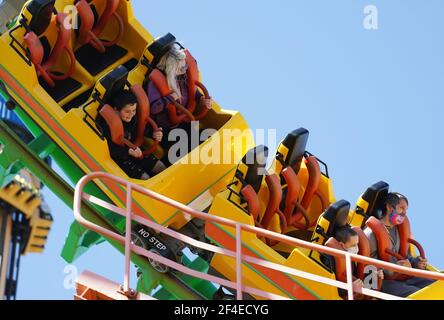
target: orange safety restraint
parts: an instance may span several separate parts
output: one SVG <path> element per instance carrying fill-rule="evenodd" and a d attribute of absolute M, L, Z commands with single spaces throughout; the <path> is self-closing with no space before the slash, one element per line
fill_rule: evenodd
<path fill-rule="evenodd" d="M 285 200 L 285 204 L 284 215 L 288 226 L 292 226 L 297 228 L 301 230 L 307 230 L 310 226 L 308 215 L 305 209 L 301 205 L 298 201 L 301 185 L 299 180 L 293 168 L 289 167 L 285 167 L 281 173 L 287 185 L 287 191 Z M 302 216 L 304 218 L 305 224 L 298 222 Z M 296 208 L 298 214 L 292 214 Z"/>
<path fill-rule="evenodd" d="M 159 130 L 157 124 L 149 117 L 150 111 L 150 107 L 148 98 L 144 90 L 140 84 L 136 84 L 131 87 L 132 92 L 136 97 L 138 102 L 137 117 L 138 120 L 137 125 L 137 132 L 135 142 L 133 143 L 124 138 L 124 130 L 122 121 L 118 115 L 111 106 L 107 104 L 103 106 L 99 112 L 109 126 L 111 134 L 111 139 L 116 145 L 125 146 L 134 149 L 143 145 L 144 139 L 145 128 L 148 123 L 155 131 Z M 155 151 L 158 145 L 158 141 L 154 141 L 153 145 L 148 149 L 143 152 L 143 156 L 148 155 Z"/>
<path fill-rule="evenodd" d="M 334 256 L 335 262 L 335 269 L 336 279 L 339 281 L 343 282 L 347 282 L 346 267 L 346 262 L 344 258 L 342 257 L 338 257 Z M 325 246 L 336 249 L 341 250 L 343 250 L 339 243 L 335 238 L 331 237 L 326 241 Z M 353 280 L 357 280 L 355 276 L 353 276 Z"/>
<path fill-rule="evenodd" d="M 411 238 L 410 222 L 406 216 L 404 222 L 396 227 L 398 230 L 400 238 L 400 249 L 398 254 L 392 250 L 392 244 L 389 232 L 382 221 L 379 220 L 375 217 L 370 217 L 366 222 L 366 224 L 373 232 L 376 238 L 378 246 L 378 255 L 381 260 L 388 262 L 392 262 L 390 257 L 394 257 L 398 260 L 402 260 L 407 259 L 410 245 L 411 244 L 415 245 L 418 249 L 422 258 L 425 258 L 425 253 L 423 247 L 418 242 Z M 412 277 L 411 276 L 400 274 L 398 274 L 391 279 L 400 280 L 405 280 Z"/>
<path fill-rule="evenodd" d="M 52 87 L 55 87 L 55 82 L 69 78 L 73 74 L 76 64 L 76 60 L 72 50 L 69 45 L 69 43 L 71 36 L 71 29 L 65 27 L 64 22 L 67 16 L 65 13 L 58 13 L 55 19 L 55 22 L 58 28 L 58 33 L 56 42 L 47 60 L 43 62 L 44 56 L 44 50 L 41 42 L 37 35 L 33 32 L 29 32 L 24 36 L 24 40 L 30 52 L 30 59 L 36 69 L 38 76 L 43 78 L 45 82 Z M 70 60 L 70 66 L 67 72 L 62 75 L 56 75 L 48 70 L 55 65 L 59 59 L 63 51 L 66 51 Z"/>
<path fill-rule="evenodd" d="M 370 257 L 370 246 L 369 241 L 365 234 L 361 228 L 355 226 L 351 228 L 358 234 L 359 240 L 359 255 L 367 257 Z M 347 282 L 346 267 L 346 262 L 344 257 L 335 257 L 335 271 L 337 280 L 343 282 Z M 357 279 L 365 280 L 365 270 L 366 264 L 357 262 L 357 266 L 356 275 L 357 276 L 353 275 L 353 281 Z M 335 238 L 332 237 L 324 244 L 328 247 L 340 250 L 343 250 L 339 243 Z M 382 286 L 382 280 L 378 278 L 377 290 L 380 290 Z"/>
<path fill-rule="evenodd" d="M 265 179 L 269 192 L 269 198 L 265 212 L 263 217 L 261 221 L 262 227 L 265 229 L 270 230 L 270 224 L 275 214 L 277 214 L 279 217 L 281 233 L 285 233 L 287 228 L 287 223 L 286 219 L 284 215 L 279 208 L 282 198 L 282 190 L 279 177 L 275 174 L 267 175 Z M 273 246 L 280 242 L 279 241 L 267 238 L 266 241 L 269 246 Z"/>
<path fill-rule="evenodd" d="M 304 194 L 300 203 L 298 201 L 299 192 L 301 187 L 300 182 L 293 168 L 289 167 L 285 168 L 282 172 L 283 177 L 287 185 L 286 207 L 285 208 L 284 213 L 288 225 L 295 227 L 301 230 L 306 230 L 312 227 L 316 224 L 316 220 L 310 223 L 307 211 L 315 195 L 318 196 L 321 201 L 323 212 L 327 206 L 327 202 L 318 190 L 321 179 L 321 171 L 317 160 L 315 156 L 310 156 L 304 159 L 307 168 L 309 177 Z M 306 221 L 304 223 L 300 222 L 301 217 Z"/>
<path fill-rule="evenodd" d="M 248 206 L 248 211 L 251 215 L 253 218 L 256 226 L 261 227 L 261 226 L 258 221 L 261 207 L 260 203 L 259 198 L 253 187 L 251 185 L 247 185 L 241 189 L 241 194 L 247 202 Z"/>
<path fill-rule="evenodd" d="M 370 257 L 371 253 L 369 240 L 368 239 L 362 229 L 356 226 L 352 227 L 352 229 L 358 234 L 359 240 L 359 255 L 365 256 L 366 257 Z M 357 265 L 357 277 L 362 280 L 364 281 L 365 275 L 365 270 L 366 264 L 358 262 Z M 382 284 L 383 283 L 379 283 L 378 288 L 380 288 Z"/>
<path fill-rule="evenodd" d="M 94 26 L 94 14 L 90 6 L 86 0 L 81 0 L 76 3 L 77 10 L 82 23 L 79 30 L 78 42 L 80 45 L 89 44 L 95 48 L 98 52 L 105 53 L 105 47 L 110 47 L 119 42 L 124 32 L 124 25 L 122 19 L 117 12 L 120 0 L 107 0 L 106 6 L 95 27 Z M 106 26 L 112 17 L 114 17 L 118 25 L 118 31 L 114 39 L 106 42 L 99 39 L 99 38 Z"/>
<path fill-rule="evenodd" d="M 208 111 L 206 107 L 197 115 L 193 115 L 197 104 L 195 97 L 196 90 L 199 88 L 203 91 L 205 98 L 209 99 L 211 98 L 207 90 L 203 84 L 198 81 L 199 77 L 197 63 L 188 50 L 185 50 L 186 58 L 186 62 L 188 66 L 187 74 L 188 94 L 188 102 L 187 106 L 183 106 L 171 98 L 166 108 L 168 112 L 169 121 L 175 125 L 179 124 L 186 121 L 190 121 L 199 120 L 205 117 Z M 169 86 L 165 76 L 159 69 L 154 69 L 149 76 L 150 81 L 152 81 L 160 93 L 161 97 L 169 97 L 173 91 Z"/>
<path fill-rule="evenodd" d="M 263 217 L 261 222 L 259 222 L 259 215 L 261 207 L 258 195 L 251 185 L 244 186 L 241 190 L 241 194 L 248 204 L 248 208 L 249 214 L 251 214 L 254 220 L 256 227 L 262 228 L 268 230 L 272 219 L 275 214 L 278 214 L 280 221 L 281 232 L 285 233 L 287 226 L 286 220 L 284 214 L 279 210 L 279 206 L 282 196 L 282 191 L 278 176 L 274 174 L 266 176 L 266 181 L 269 191 L 269 200 Z M 267 238 L 265 239 L 268 246 L 273 246 L 279 243 L 279 241 Z"/>

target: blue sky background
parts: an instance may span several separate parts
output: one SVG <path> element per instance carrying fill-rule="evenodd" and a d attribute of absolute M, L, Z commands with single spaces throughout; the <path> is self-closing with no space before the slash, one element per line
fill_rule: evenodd
<path fill-rule="evenodd" d="M 276 129 L 279 140 L 294 128 L 305 127 L 310 131 L 308 149 L 328 164 L 336 198 L 349 200 L 353 204 L 367 187 L 380 180 L 388 182 L 393 190 L 403 193 L 410 199 L 409 213 L 415 237 L 424 245 L 429 262 L 444 270 L 443 244 L 440 238 L 444 217 L 440 203 L 444 178 L 443 127 L 444 46 L 442 41 L 444 4 L 441 0 L 341 1 L 337 0 L 275 1 L 232 0 L 216 1 L 195 0 L 162 2 L 132 0 L 137 19 L 156 37 L 170 31 L 189 49 L 198 60 L 204 81 L 216 101 L 224 108 L 240 110 L 252 128 Z M 59 257 L 72 217 L 72 212 L 47 190 L 45 195 L 53 210 L 55 220 L 45 254 L 25 256 L 22 260 L 18 299 L 72 299 L 73 291 L 63 288 L 65 262 Z M 88 269 L 121 283 L 123 276 L 123 257 L 106 244 L 95 248 L 74 263 L 80 272 Z M 371 4 L 379 9 L 379 30 L 367 30 L 363 27 L 364 7 Z"/>

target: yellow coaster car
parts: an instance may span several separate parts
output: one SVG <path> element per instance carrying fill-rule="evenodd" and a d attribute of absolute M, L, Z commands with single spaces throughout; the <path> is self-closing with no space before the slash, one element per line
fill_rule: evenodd
<path fill-rule="evenodd" d="M 138 92 L 139 106 L 144 98 L 142 88 L 152 72 L 155 59 L 152 48 L 156 41 L 135 18 L 130 1 L 116 0 L 31 0 L 26 3 L 12 28 L 0 36 L 0 89 L 8 94 L 10 106 L 14 105 L 22 111 L 22 119 L 34 136 L 46 135 L 54 146 L 55 151 L 51 155 L 74 184 L 85 174 L 98 171 L 107 172 L 201 211 L 326 246 L 336 226 L 348 222 L 357 227 L 363 227 L 372 214 L 377 195 L 372 200 L 363 194 L 354 212 L 347 201 L 336 202 L 326 164 L 305 150 L 309 132 L 302 128 L 291 132 L 278 147 L 270 169 L 266 170 L 267 147 L 255 146 L 251 132 L 241 113 L 223 109 L 215 103 L 199 124 L 201 129 L 216 129 L 215 133 L 205 139 L 185 157 L 155 176 L 147 180 L 131 179 L 110 157 L 108 144 L 96 124 L 96 117 L 107 105 L 111 96 L 118 90 L 127 89 Z M 246 263 L 242 266 L 243 284 L 283 296 L 299 299 L 341 299 L 340 293 L 335 287 Z M 244 254 L 263 259 L 334 280 L 340 277 L 326 264 L 323 256 L 315 252 L 294 247 L 245 232 L 242 237 Z M 191 218 L 159 202 L 133 192 L 133 210 L 135 214 L 152 219 L 159 224 L 183 231 Z M 208 223 L 200 229 L 213 243 L 231 249 L 235 248 L 235 229 Z M 208 258 L 213 272 L 232 280 L 236 279 L 235 259 L 216 254 Z M 118 206 L 123 207 L 126 200 L 126 189 L 113 183 L 95 182 L 95 187 Z M 414 294 L 412 298 L 443 298 L 444 286 L 440 281 Z M 31 216 L 37 231 L 32 236 L 36 239 L 45 237 L 51 222 L 48 216 Z M 156 149 L 155 154 L 160 156 L 169 150 Z M 11 197 L 11 190 L 2 190 L 7 197 Z M 73 19 L 72 12 L 77 12 L 80 19 Z"/>
<path fill-rule="evenodd" d="M 102 136 L 95 123 L 96 115 L 106 102 L 107 96 L 116 90 L 141 86 L 151 71 L 150 66 L 153 57 L 148 48 L 154 41 L 153 37 L 143 28 L 135 18 L 129 1 L 77 1 L 33 0 L 26 3 L 13 27 L 0 37 L 0 76 L 4 89 L 15 104 L 26 113 L 25 123 L 36 136 L 43 131 L 60 150 L 57 155 L 52 155 L 73 182 L 77 182 L 82 175 L 96 171 L 106 171 L 186 204 L 193 203 L 196 209 L 203 210 L 211 203 L 213 196 L 225 186 L 242 155 L 254 145 L 252 135 L 245 121 L 239 112 L 223 110 L 214 102 L 212 108 L 200 122 L 200 129 L 211 128 L 218 131 L 188 154 L 187 158 L 192 164 L 185 166 L 177 162 L 163 172 L 148 180 L 131 180 L 110 157 L 106 140 Z M 180 228 L 189 221 L 170 208 L 134 193 L 134 210 L 137 215 L 146 216 L 161 224 Z M 125 193 L 123 189 L 112 184 L 98 183 L 98 187 L 117 205 L 125 203 Z M 78 29 L 73 29 L 67 11 L 68 6 L 75 6 L 81 21 Z M 229 143 L 221 143 L 222 132 L 233 129 L 244 134 L 228 136 Z M 192 159 L 199 159 L 202 152 L 211 153 L 212 163 L 203 163 Z"/>
<path fill-rule="evenodd" d="M 388 184 L 380 182 L 370 187 L 360 198 L 355 209 L 350 211 L 350 203 L 344 200 L 336 201 L 333 195 L 331 182 L 326 169 L 321 173 L 320 167 L 321 161 L 305 150 L 308 135 L 308 131 L 302 128 L 291 132 L 280 144 L 270 170 L 265 169 L 268 148 L 261 146 L 256 147 L 248 152 L 237 167 L 233 180 L 226 189 L 217 195 L 208 213 L 246 224 L 258 227 L 336 249 L 341 249 L 333 237 L 336 228 L 349 223 L 358 234 L 360 254 L 368 257 L 370 253 L 368 241 L 361 227 L 365 227 L 365 223 L 370 217 L 377 218 L 382 202 L 388 191 Z M 337 266 L 332 265 L 330 257 L 316 251 L 293 247 L 273 240 L 262 238 L 251 232 L 242 232 L 242 254 L 261 259 L 334 280 L 346 282 L 345 263 L 343 258 L 335 259 Z M 346 299 L 346 291 L 329 285 L 298 277 L 251 263 L 244 263 L 242 267 L 243 285 L 293 299 Z M 236 251 L 236 232 L 235 228 L 213 223 L 207 223 L 205 231 L 208 238 L 216 245 Z M 236 259 L 220 254 L 212 256 L 210 272 L 234 281 L 236 280 Z M 444 281 L 437 281 L 407 297 L 414 299 L 443 299 Z M 366 276 L 365 264 L 356 263 L 357 277 L 364 281 Z M 405 243 L 413 242 L 408 226 Z M 414 247 L 406 244 L 406 249 L 414 256 Z M 428 270 L 438 271 L 429 265 Z"/>

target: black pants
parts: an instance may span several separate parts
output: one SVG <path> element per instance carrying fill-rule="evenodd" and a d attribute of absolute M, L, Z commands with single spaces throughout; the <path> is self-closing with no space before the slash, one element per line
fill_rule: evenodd
<path fill-rule="evenodd" d="M 148 155 L 141 159 L 138 159 L 131 157 L 125 160 L 121 160 L 119 159 L 115 161 L 124 172 L 131 178 L 135 179 L 139 179 L 142 177 L 143 173 L 147 173 L 149 176 L 153 176 L 152 171 L 154 167 L 158 160 L 157 158 L 152 155 Z"/>
<path fill-rule="evenodd" d="M 383 280 L 381 291 L 385 293 L 394 295 L 402 297 L 406 297 L 425 287 L 430 285 L 435 282 L 435 280 L 417 277 L 413 277 L 404 281 L 390 280 Z"/>

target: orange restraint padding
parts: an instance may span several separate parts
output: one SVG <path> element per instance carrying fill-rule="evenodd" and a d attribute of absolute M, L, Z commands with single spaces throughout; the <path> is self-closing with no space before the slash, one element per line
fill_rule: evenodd
<path fill-rule="evenodd" d="M 107 0 L 106 8 L 98 20 L 96 27 L 94 27 L 94 14 L 89 4 L 84 0 L 79 0 L 76 5 L 77 10 L 82 22 L 80 28 L 78 41 L 81 46 L 88 43 L 101 53 L 105 52 L 105 47 L 109 47 L 114 45 L 119 42 L 123 35 L 124 31 L 124 26 L 122 18 L 118 15 L 116 11 L 121 0 Z M 116 19 L 118 26 L 118 30 L 114 39 L 109 41 L 103 42 L 99 38 L 112 16 Z"/>
<path fill-rule="evenodd" d="M 338 257 L 334 256 L 335 262 L 335 269 L 336 279 L 339 281 L 343 282 L 347 282 L 346 266 L 346 262 L 344 258 L 345 257 Z M 329 238 L 325 244 L 327 247 L 340 250 L 343 250 L 342 246 L 339 243 L 335 238 L 331 237 L 332 238 Z"/>
<path fill-rule="evenodd" d="M 196 86 L 200 88 L 203 92 L 204 97 L 207 99 L 211 99 L 211 97 L 207 89 L 201 82 L 197 81 L 196 82 Z M 208 108 L 204 107 L 202 107 L 202 109 L 199 114 L 195 116 L 195 120 L 200 120 L 204 118 L 207 114 L 209 110 Z"/>
<path fill-rule="evenodd" d="M 136 146 L 140 146 L 143 144 L 144 140 L 145 127 L 148 122 L 150 111 L 150 106 L 148 98 L 145 92 L 140 84 L 136 84 L 131 87 L 131 91 L 134 95 L 138 101 L 137 116 L 138 121 L 137 124 L 137 135 L 134 143 Z"/>
<path fill-rule="evenodd" d="M 425 259 L 425 252 L 421 244 L 415 240 L 411 238 L 407 240 L 409 241 L 408 242 L 412 244 L 417 247 L 417 248 L 419 251 L 421 257 Z"/>
<path fill-rule="evenodd" d="M 31 62 L 35 65 L 39 65 L 42 63 L 44 56 L 44 49 L 37 35 L 33 32 L 29 32 L 24 36 L 24 40 L 30 52 L 30 58 Z"/>
<path fill-rule="evenodd" d="M 164 74 L 158 69 L 154 69 L 150 74 L 149 77 L 150 81 L 152 81 L 158 90 L 161 96 L 162 97 L 166 97 L 172 94 L 173 90 L 169 88 L 169 86 L 166 78 Z"/>
<path fill-rule="evenodd" d="M 186 106 L 188 110 L 192 113 L 195 111 L 196 105 L 196 83 L 199 79 L 198 69 L 197 64 L 197 62 L 187 49 L 186 51 L 185 49 L 186 58 L 186 62 L 188 67 L 187 71 L 188 83 L 188 105 Z"/>
<path fill-rule="evenodd" d="M 66 51 L 70 59 L 70 68 L 64 75 L 58 76 L 51 73 L 51 77 L 55 80 L 62 80 L 66 79 L 70 77 L 74 71 L 76 60 L 73 52 L 69 44 L 71 37 L 71 29 L 65 27 L 64 22 L 68 15 L 64 13 L 59 13 L 56 17 L 56 23 L 58 27 L 58 34 L 56 42 L 47 61 L 43 63 L 43 69 L 47 70 L 57 63 L 63 51 Z"/>
<path fill-rule="evenodd" d="M 81 21 L 81 25 L 79 31 L 79 36 L 77 40 L 80 45 L 83 45 L 88 43 L 95 48 L 98 52 L 105 53 L 105 47 L 95 34 L 94 34 L 92 30 L 94 25 L 94 14 L 90 6 L 86 0 L 81 0 L 76 3 L 76 7 Z"/>
<path fill-rule="evenodd" d="M 411 231 L 409 219 L 405 216 L 404 222 L 400 225 L 397 226 L 399 235 L 400 237 L 400 247 L 399 254 L 403 257 L 407 257 L 409 250 L 409 244 L 410 246 L 409 240 L 411 237 Z"/>
<path fill-rule="evenodd" d="M 296 202 L 297 204 L 301 186 L 300 182 L 294 170 L 290 167 L 285 167 L 281 173 L 287 185 L 287 190 L 285 202 L 284 214 L 288 225 L 292 224 L 292 216 L 294 211 L 296 207 Z"/>
<path fill-rule="evenodd" d="M 301 185 L 299 180 L 293 168 L 289 167 L 283 169 L 281 173 L 287 185 L 287 192 L 286 196 L 285 203 L 284 215 L 286 220 L 287 226 L 292 226 L 297 228 L 300 230 L 305 230 L 310 227 L 308 215 L 305 209 L 301 205 L 298 201 Z M 298 222 L 302 216 L 304 219 L 304 223 Z M 297 212 L 294 214 L 292 213 Z"/>
<path fill-rule="evenodd" d="M 359 255 L 366 256 L 370 256 L 370 247 L 369 242 L 363 231 L 358 227 L 351 228 L 358 233 L 359 239 Z M 346 262 L 344 257 L 335 257 L 335 272 L 337 280 L 343 282 L 347 282 L 346 266 Z M 363 281 L 365 280 L 365 276 L 364 271 L 365 265 L 361 263 L 357 263 L 357 272 L 356 276 L 352 274 L 353 281 L 359 278 Z M 325 244 L 328 247 L 340 250 L 344 250 L 337 240 L 331 236 Z M 382 285 L 382 281 L 378 279 L 378 286 L 377 290 L 380 290 Z M 365 297 L 360 298 L 366 300 L 371 298 L 363 296 Z"/>
<path fill-rule="evenodd" d="M 196 101 L 196 92 L 197 88 L 201 88 L 206 99 L 211 99 L 208 91 L 203 84 L 199 82 L 199 76 L 197 62 L 187 50 L 185 50 L 186 58 L 186 62 L 188 66 L 187 73 L 188 95 L 188 102 L 187 106 L 183 106 L 176 101 L 171 100 L 167 107 L 168 114 L 170 122 L 174 124 L 179 124 L 187 120 L 199 120 L 205 117 L 208 112 L 208 108 L 203 108 L 198 115 L 194 116 L 193 113 L 196 109 L 197 102 Z M 156 69 L 151 72 L 149 78 L 159 91 L 162 97 L 168 97 L 173 93 L 164 74 L 160 70 Z"/>
<path fill-rule="evenodd" d="M 185 107 L 181 105 L 176 101 L 172 100 L 170 104 L 167 105 L 167 109 L 170 122 L 174 124 L 179 124 L 189 119 L 190 121 L 194 121 L 195 119 L 191 112 Z M 179 110 L 182 114 L 178 113 L 178 109 Z"/>
<path fill-rule="evenodd" d="M 370 245 L 368 240 L 363 231 L 358 227 L 352 227 L 352 229 L 358 233 L 359 241 L 359 255 L 369 257 L 370 255 Z M 337 280 L 346 282 L 347 277 L 346 276 L 346 263 L 344 257 L 335 257 L 335 268 L 336 272 Z M 357 274 L 352 276 L 354 279 L 358 278 L 364 281 L 365 277 L 364 268 L 365 270 L 365 264 L 357 263 Z M 325 245 L 332 248 L 345 251 L 344 250 L 337 240 L 331 236 Z"/>
<path fill-rule="evenodd" d="M 409 246 L 409 243 L 414 243 L 418 244 L 418 248 L 422 257 L 425 258 L 424 251 L 419 243 L 411 239 L 410 230 L 410 226 L 407 216 L 402 225 L 397 226 L 400 237 L 400 252 L 398 253 L 393 251 L 389 233 L 387 229 L 381 221 L 374 217 L 370 217 L 365 224 L 374 232 L 377 241 L 378 247 L 378 255 L 380 259 L 387 262 L 391 262 L 391 256 L 395 257 L 398 260 L 402 260 L 407 259 L 407 255 Z M 393 277 L 387 277 L 387 279 L 394 279 L 402 281 L 411 277 L 403 274 L 397 274 Z"/>
<path fill-rule="evenodd" d="M 252 215 L 256 227 L 265 229 L 269 229 L 269 225 L 273 216 L 277 213 L 279 215 L 281 231 L 283 233 L 286 231 L 287 227 L 285 216 L 279 209 L 280 202 L 282 197 L 282 191 L 278 175 L 274 175 L 266 176 L 266 180 L 270 195 L 265 214 L 260 223 L 259 220 L 259 215 L 261 208 L 261 204 L 257 193 L 251 185 L 247 185 L 241 189 L 241 194 L 248 204 L 248 212 Z M 268 246 L 274 246 L 280 242 L 266 237 L 265 241 Z"/>
<path fill-rule="evenodd" d="M 67 16 L 65 13 L 59 13 L 55 20 L 58 27 L 58 33 L 56 42 L 47 60 L 43 63 L 44 52 L 43 47 L 39 39 L 34 32 L 30 32 L 25 35 L 24 40 L 30 52 L 30 58 L 36 69 L 38 76 L 43 78 L 51 87 L 55 86 L 54 80 L 63 80 L 69 78 L 74 72 L 76 61 L 72 50 L 69 45 L 69 43 L 71 36 L 71 29 L 65 27 L 64 22 Z M 55 75 L 48 70 L 55 65 L 59 59 L 63 51 L 66 51 L 70 60 L 70 66 L 67 72 L 62 75 Z"/>
<path fill-rule="evenodd" d="M 374 217 L 370 217 L 367 221 L 366 224 L 373 232 L 375 234 L 378 244 L 378 254 L 381 260 L 391 262 L 390 256 L 395 256 L 399 260 L 406 259 L 409 251 L 410 242 L 417 246 L 421 257 L 425 258 L 425 253 L 421 245 L 411 238 L 411 234 L 410 223 L 408 217 L 406 217 L 403 223 L 397 226 L 398 231 L 400 238 L 400 248 L 399 253 L 392 252 L 392 245 L 388 231 L 384 225 L 381 221 Z"/>
<path fill-rule="evenodd" d="M 139 84 L 134 84 L 131 88 L 132 93 L 134 94 L 138 102 L 137 117 L 138 117 L 137 130 L 137 134 L 136 139 L 134 145 L 138 147 L 142 146 L 144 142 L 145 136 L 145 129 L 148 124 L 152 127 L 153 133 L 159 129 L 156 123 L 150 116 L 150 105 L 148 97 L 143 87 Z M 158 141 L 154 140 L 152 146 L 148 149 L 143 152 L 143 156 L 150 154 L 156 150 L 158 146 Z"/>
<path fill-rule="evenodd" d="M 37 72 L 37 75 L 43 78 L 45 82 L 49 84 L 53 88 L 55 84 L 49 73 L 42 67 L 42 63 L 44 55 L 44 50 L 42 45 L 37 35 L 33 32 L 29 32 L 24 36 L 24 40 L 29 50 L 30 54 L 30 59 L 32 63 L 35 67 Z"/>
<path fill-rule="evenodd" d="M 390 252 L 392 248 L 392 244 L 391 242 L 389 233 L 383 222 L 382 222 L 375 217 L 370 217 L 366 222 L 366 226 L 370 228 L 373 232 L 376 238 L 378 246 L 378 255 L 380 259 L 387 262 L 391 262 L 391 256 Z M 400 254 L 396 259 L 405 259 Z"/>
<path fill-rule="evenodd" d="M 356 226 L 355 226 L 351 228 L 358 234 L 359 240 L 359 255 L 370 257 L 371 252 L 370 248 L 370 244 L 368 239 L 362 229 Z M 357 263 L 357 276 L 359 279 L 364 280 L 365 276 L 364 272 L 366 264 L 361 263 Z"/>
<path fill-rule="evenodd" d="M 406 257 L 409 252 L 410 244 L 411 244 L 415 245 L 418 249 L 419 251 L 419 255 L 423 258 L 425 258 L 425 252 L 423 248 L 418 242 L 413 239 L 412 238 L 410 223 L 408 217 L 405 217 L 404 222 L 400 225 L 397 226 L 400 238 L 400 254 L 405 257 Z"/>
<path fill-rule="evenodd" d="M 124 130 L 122 121 L 116 111 L 109 105 L 104 105 L 99 112 L 109 126 L 111 134 L 111 140 L 116 144 L 121 146 L 125 145 L 133 149 L 134 149 L 143 145 L 146 125 L 150 124 L 154 131 L 158 130 L 157 124 L 149 117 L 150 107 L 148 97 L 140 84 L 136 84 L 131 87 L 132 92 L 138 100 L 137 119 L 138 119 L 137 128 L 137 134 L 134 144 L 124 138 Z M 147 155 L 153 152 L 157 147 L 158 143 L 156 140 L 150 149 L 144 151 L 142 155 Z"/>
<path fill-rule="evenodd" d="M 315 156 L 310 156 L 304 159 L 308 172 L 308 180 L 306 188 L 304 194 L 300 203 L 296 203 L 296 214 L 292 217 L 291 225 L 299 229 L 304 230 L 315 225 L 317 220 L 311 222 L 308 220 L 308 216 L 307 211 L 315 195 L 319 197 L 322 207 L 322 212 L 327 208 L 327 202 L 322 195 L 318 190 L 321 180 L 321 172 L 319 164 Z M 305 219 L 305 223 L 298 222 L 303 216 Z"/>
<path fill-rule="evenodd" d="M 257 194 L 254 189 L 251 185 L 246 185 L 248 186 L 243 187 L 241 191 L 241 194 L 247 202 L 248 204 L 248 208 L 249 214 L 251 214 L 255 222 L 255 224 L 257 224 L 258 218 L 260 212 L 261 206 L 258 195 Z"/>
<path fill-rule="evenodd" d="M 115 112 L 113 108 L 109 105 L 105 105 L 99 112 L 107 123 L 110 129 L 111 135 L 111 140 L 115 143 L 121 146 L 126 146 L 132 149 L 136 149 L 138 147 L 124 137 L 124 133 L 123 124 L 117 112 Z"/>
<path fill-rule="evenodd" d="M 321 172 L 319 164 L 315 156 L 310 156 L 304 159 L 306 164 L 309 176 L 309 178 L 306 189 L 302 198 L 301 203 L 302 207 L 307 210 L 315 194 L 319 187 L 321 179 Z"/>
<path fill-rule="evenodd" d="M 282 197 L 282 190 L 279 177 L 275 174 L 267 175 L 265 179 L 268 187 L 269 193 L 269 200 L 263 217 L 261 223 L 264 229 L 270 229 L 270 224 L 274 215 L 278 213 L 280 220 L 281 232 L 283 233 L 287 230 L 287 225 L 285 217 L 283 213 L 279 209 Z"/>
<path fill-rule="evenodd" d="M 204 97 L 207 99 L 212 99 L 208 91 L 204 85 L 199 81 L 199 73 L 196 59 L 194 58 L 188 50 L 185 50 L 186 58 L 186 62 L 188 67 L 187 71 L 188 83 L 188 95 L 189 99 L 188 103 L 187 108 L 191 113 L 194 113 L 196 108 L 197 103 L 196 98 L 196 91 L 199 87 L 203 92 Z M 202 108 L 199 114 L 194 116 L 195 120 L 200 120 L 205 117 L 209 110 L 208 108 Z"/>
<path fill-rule="evenodd" d="M 119 116 L 116 112 L 110 105 L 106 104 L 100 109 L 99 113 L 103 118 L 108 125 L 110 130 L 112 143 L 113 142 L 118 145 L 123 146 L 125 145 L 124 138 L 124 133 L 123 124 Z"/>
<path fill-rule="evenodd" d="M 150 73 L 149 78 L 154 84 L 159 91 L 159 92 L 162 97 L 166 97 L 170 96 L 173 92 L 170 88 L 168 84 L 167 80 L 164 74 L 158 69 L 155 69 Z M 170 122 L 174 124 L 179 124 L 183 122 L 188 118 L 189 118 L 189 114 L 186 113 L 180 114 L 177 113 L 177 102 L 176 105 L 171 97 L 171 102 L 166 106 Z"/>
<path fill-rule="evenodd" d="M 94 27 L 93 32 L 98 38 L 105 28 L 112 16 L 115 18 L 118 24 L 118 31 L 115 39 L 111 41 L 107 42 L 102 42 L 103 45 L 107 47 L 111 46 L 115 44 L 120 40 L 123 35 L 124 29 L 124 25 L 121 17 L 116 12 L 120 3 L 120 0 L 107 0 L 106 6 L 104 11 L 100 17 L 95 28 Z"/>

